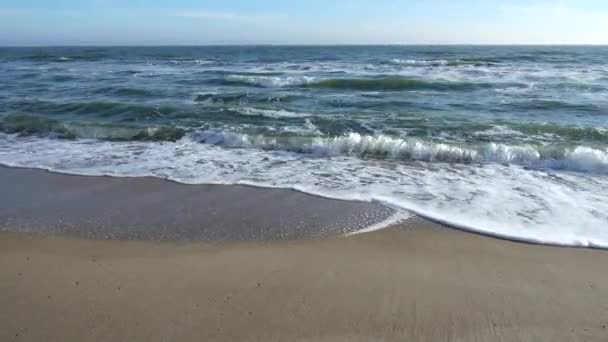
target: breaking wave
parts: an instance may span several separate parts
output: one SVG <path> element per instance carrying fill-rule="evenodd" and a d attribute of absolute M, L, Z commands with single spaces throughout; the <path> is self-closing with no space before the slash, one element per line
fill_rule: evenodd
<path fill-rule="evenodd" d="M 540 145 L 514 145 L 492 142 L 463 144 L 441 143 L 415 138 L 402 138 L 383 135 L 366 135 L 355 133 L 338 136 L 318 136 L 282 135 L 274 136 L 245 134 L 226 131 L 188 131 L 181 127 L 159 125 L 145 126 L 113 123 L 74 121 L 62 121 L 34 115 L 22 114 L 12 114 L 0 120 L 0 131 L 8 134 L 47 136 L 52 138 L 113 140 L 124 141 L 176 141 L 184 138 L 193 140 L 197 142 L 231 148 L 249 148 L 284 151 L 314 155 L 318 157 L 348 156 L 366 159 L 401 161 L 416 161 L 463 164 L 484 163 L 514 164 L 534 168 L 588 172 L 608 173 L 608 149 L 581 145 L 562 145 L 558 144 Z M 306 118 L 313 114 L 292 112 L 286 110 L 276 109 L 250 108 L 234 108 L 235 113 L 242 115 L 266 117 L 275 119 Z M 582 129 L 580 134 L 589 133 L 587 129 Z M 605 132 L 596 131 L 603 137 Z"/>
<path fill-rule="evenodd" d="M 516 164 L 528 167 L 561 170 L 604 173 L 608 172 L 608 151 L 584 146 L 563 147 L 559 146 L 516 146 L 491 142 L 474 146 L 461 146 L 431 142 L 418 139 L 404 139 L 385 136 L 368 136 L 355 133 L 337 137 L 276 137 L 256 136 L 227 132 L 203 131 L 188 136 L 198 142 L 235 148 L 258 148 L 268 150 L 282 150 L 300 153 L 312 154 L 319 157 L 350 156 L 367 159 L 453 163 L 467 164 L 478 163 Z"/>

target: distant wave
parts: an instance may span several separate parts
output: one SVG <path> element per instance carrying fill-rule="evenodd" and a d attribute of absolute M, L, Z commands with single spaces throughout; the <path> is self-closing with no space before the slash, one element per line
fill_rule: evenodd
<path fill-rule="evenodd" d="M 241 93 L 200 93 L 195 95 L 194 101 L 198 102 L 221 103 L 221 104 L 226 103 L 239 103 L 247 99 L 248 93 L 243 92 Z"/>
<path fill-rule="evenodd" d="M 434 67 L 457 66 L 473 66 L 477 67 L 486 66 L 495 66 L 500 64 L 500 60 L 490 59 L 477 59 L 473 58 L 451 59 L 434 59 L 430 60 L 408 59 L 403 59 L 395 58 L 389 61 L 392 64 L 405 65 L 409 66 Z"/>
<path fill-rule="evenodd" d="M 307 113 L 303 113 L 293 112 L 282 109 L 269 109 L 259 108 L 246 107 L 242 108 L 235 108 L 231 110 L 247 116 L 258 116 L 272 118 L 303 118 L 312 116 L 312 114 Z"/>
<path fill-rule="evenodd" d="M 269 87 L 283 87 L 288 86 L 303 85 L 314 82 L 317 78 L 309 76 L 302 76 L 298 75 L 294 76 L 280 76 L 258 75 L 229 75 L 222 81 L 229 85 L 242 85 L 246 86 Z"/>
<path fill-rule="evenodd" d="M 196 93 L 193 101 L 208 104 L 215 104 L 219 105 L 232 104 L 257 103 L 282 103 L 289 102 L 299 97 L 298 96 L 285 94 L 257 94 L 249 92 L 208 92 L 204 93 Z"/>
<path fill-rule="evenodd" d="M 47 118 L 40 116 L 21 114 L 16 114 L 6 117 L 0 121 L 0 131 L 11 134 L 17 134 L 23 136 L 32 135 L 54 137 L 68 139 L 95 139 L 115 141 L 131 141 L 135 140 L 148 141 L 176 141 L 182 138 L 186 132 L 182 129 L 176 127 L 166 126 L 153 126 L 143 127 L 132 125 L 124 125 L 96 122 L 77 122 L 61 121 Z"/>
<path fill-rule="evenodd" d="M 22 58 L 38 62 L 57 62 L 61 63 L 74 62 L 82 62 L 97 61 L 101 60 L 107 56 L 102 54 L 80 55 L 46 55 L 43 54 L 39 55 L 31 55 Z"/>
<path fill-rule="evenodd" d="M 463 82 L 431 81 L 401 77 L 384 77 L 382 78 L 368 78 L 336 79 L 329 79 L 306 84 L 308 87 L 317 88 L 337 89 L 342 90 L 428 90 L 451 91 L 463 91 L 480 89 L 493 87 L 493 84 L 485 83 Z"/>
<path fill-rule="evenodd" d="M 229 85 L 238 85 L 264 87 L 290 87 L 297 86 L 322 89 L 351 90 L 379 91 L 418 90 L 457 91 L 466 91 L 491 88 L 500 86 L 505 87 L 524 87 L 527 85 L 510 83 L 504 84 L 458 81 L 436 81 L 394 76 L 390 76 L 375 78 L 342 78 L 320 79 L 315 77 L 303 76 L 259 76 L 231 75 L 224 79 L 224 82 Z"/>
<path fill-rule="evenodd" d="M 514 101 L 503 105 L 503 106 L 515 109 L 534 110 L 561 110 L 584 111 L 597 112 L 603 109 L 596 104 L 590 103 L 586 103 L 580 104 L 557 100 L 548 100 L 534 99 L 532 100 L 518 101 Z"/>
<path fill-rule="evenodd" d="M 96 90 L 95 93 L 98 94 L 110 95 L 124 97 L 154 97 L 159 95 L 158 92 L 153 91 L 141 88 L 127 87 L 105 87 Z"/>
<path fill-rule="evenodd" d="M 139 116 L 161 116 L 173 113 L 179 110 L 178 106 L 168 105 L 156 105 L 109 101 L 75 102 L 69 102 L 65 103 L 61 102 L 45 101 L 22 101 L 15 104 L 19 107 L 19 111 L 27 113 L 64 114 L 74 114 L 95 115 L 103 117 L 108 117 L 120 115 L 128 115 L 132 118 Z M 146 90 L 133 88 L 119 88 L 117 89 L 106 89 L 106 91 L 121 93 L 124 96 L 132 96 L 140 94 L 136 96 L 147 96 Z"/>

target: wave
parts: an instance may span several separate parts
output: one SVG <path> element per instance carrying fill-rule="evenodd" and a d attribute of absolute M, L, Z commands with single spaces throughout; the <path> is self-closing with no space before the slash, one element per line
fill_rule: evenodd
<path fill-rule="evenodd" d="M 174 113 L 180 110 L 178 107 L 169 105 L 150 105 L 122 102 L 104 101 L 59 103 L 50 101 L 24 101 L 15 103 L 20 112 L 32 113 L 59 114 L 72 114 L 95 115 L 106 117 L 122 115 L 139 116 L 137 115 L 154 116 L 162 116 Z M 126 88 L 124 89 L 115 89 L 111 91 L 123 92 L 123 95 L 140 93 L 139 89 Z"/>
<path fill-rule="evenodd" d="M 269 87 L 279 87 L 303 85 L 314 82 L 317 78 L 310 76 L 279 76 L 257 75 L 230 75 L 223 79 L 222 82 L 228 85 L 241 85 L 246 86 Z"/>
<path fill-rule="evenodd" d="M 115 75 L 126 76 L 133 76 L 138 74 L 142 72 L 138 70 L 132 70 L 128 69 L 130 70 L 123 70 L 111 72 Z"/>
<path fill-rule="evenodd" d="M 12 114 L 0 120 L 0 131 L 9 134 L 44 136 L 69 139 L 94 139 L 114 141 L 176 141 L 183 138 L 197 142 L 231 148 L 249 148 L 292 152 L 302 154 L 309 154 L 315 157 L 330 157 L 343 156 L 379 160 L 463 164 L 485 163 L 511 164 L 534 168 L 587 172 L 608 173 L 608 149 L 581 145 L 514 145 L 492 142 L 469 144 L 457 144 L 441 143 L 415 138 L 401 138 L 383 135 L 364 135 L 356 133 L 333 137 L 290 135 L 269 136 L 265 135 L 253 135 L 223 131 L 189 131 L 175 126 L 149 126 L 123 125 L 99 122 L 61 121 L 39 116 L 24 114 Z M 277 119 L 282 118 L 307 118 L 311 114 L 290 112 L 285 110 L 253 108 L 234 108 L 239 115 L 257 116 Z"/>
<path fill-rule="evenodd" d="M 579 111 L 598 112 L 602 110 L 598 105 L 594 104 L 579 104 L 573 103 L 557 100 L 546 100 L 537 99 L 533 100 L 524 101 L 516 102 L 510 102 L 502 105 L 513 109 L 528 110 L 562 110 Z"/>
<path fill-rule="evenodd" d="M 583 127 L 569 126 L 545 123 L 529 123 L 525 124 L 513 125 L 513 127 L 523 134 L 532 135 L 556 135 L 569 142 L 581 142 L 608 143 L 608 129 L 595 127 Z"/>
<path fill-rule="evenodd" d="M 107 123 L 77 122 L 61 121 L 33 115 L 21 114 L 13 114 L 3 118 L 0 122 L 0 131 L 11 134 L 17 134 L 21 136 L 44 136 L 67 139 L 96 139 L 114 141 L 176 141 L 184 137 L 186 133 L 183 129 L 175 127 L 165 126 L 151 126 L 145 127 L 113 124 Z"/>
<path fill-rule="evenodd" d="M 343 90 L 387 91 L 394 90 L 426 90 L 449 91 L 469 91 L 481 89 L 485 89 L 497 87 L 497 84 L 476 82 L 436 81 L 432 81 L 396 76 L 390 76 L 378 78 L 340 78 L 320 79 L 316 77 L 306 76 L 260 76 L 230 75 L 220 81 L 224 84 L 263 87 L 290 87 L 299 86 L 313 88 Z M 501 85 L 503 86 L 516 87 L 526 87 L 522 84 L 510 84 Z"/>
<path fill-rule="evenodd" d="M 496 66 L 500 64 L 500 60 L 490 59 L 477 59 L 473 58 L 451 59 L 439 59 L 427 60 L 407 59 L 403 59 L 395 58 L 390 61 L 391 64 L 405 65 L 409 66 L 434 67 L 459 66 L 470 66 L 479 67 L 486 66 L 484 67 Z"/>
<path fill-rule="evenodd" d="M 203 102 L 207 104 L 215 104 L 219 105 L 230 104 L 257 103 L 282 103 L 289 102 L 302 96 L 287 94 L 269 94 L 265 93 L 261 94 L 257 94 L 249 92 L 233 93 L 228 93 L 208 92 L 206 93 L 197 93 L 194 97 L 194 102 Z"/>
<path fill-rule="evenodd" d="M 107 87 L 96 90 L 95 93 L 100 94 L 117 96 L 124 97 L 154 97 L 158 95 L 158 94 L 152 91 L 145 89 L 140 88 L 122 87 Z"/>
<path fill-rule="evenodd" d="M 319 157 L 350 156 L 367 159 L 433 162 L 463 164 L 482 163 L 514 164 L 534 168 L 542 168 L 573 171 L 608 173 L 608 150 L 583 146 L 574 146 L 570 147 L 556 146 L 509 145 L 490 142 L 473 146 L 463 146 L 425 141 L 418 139 L 405 139 L 386 136 L 370 136 L 354 133 L 337 137 L 276 137 L 256 136 L 227 132 L 204 131 L 194 133 L 188 137 L 198 142 L 235 148 L 240 147 L 258 148 L 268 150 L 282 150 L 291 152 L 312 154 Z"/>
<path fill-rule="evenodd" d="M 218 64 L 219 62 L 215 60 L 198 59 L 194 59 L 183 57 L 185 58 L 179 59 L 172 59 L 168 60 L 169 63 L 176 64 L 187 64 L 206 65 L 204 66 Z"/>
<path fill-rule="evenodd" d="M 38 55 L 31 55 L 22 58 L 36 62 L 54 62 L 61 63 L 76 62 L 81 61 L 88 62 L 99 61 L 106 57 L 106 56 L 102 54 L 96 55 L 97 54 L 85 55 L 47 55 L 42 54 Z"/>
<path fill-rule="evenodd" d="M 64 75 L 58 74 L 60 75 L 54 75 L 49 78 L 50 81 L 55 82 L 65 82 L 72 81 L 78 79 L 73 75 Z"/>
<path fill-rule="evenodd" d="M 307 84 L 308 87 L 333 89 L 342 90 L 396 90 L 427 90 L 450 91 L 468 91 L 494 87 L 494 84 L 486 83 L 464 82 L 430 81 L 401 77 L 394 77 L 375 78 L 328 79 Z"/>
<path fill-rule="evenodd" d="M 247 93 L 201 93 L 195 95 L 194 100 L 196 102 L 221 103 L 221 104 L 226 103 L 239 103 L 245 100 L 250 95 Z"/>
<path fill-rule="evenodd" d="M 271 109 L 257 108 L 246 107 L 242 108 L 233 108 L 232 110 L 240 114 L 248 116 L 258 116 L 270 118 L 304 118 L 312 116 L 312 114 L 306 113 L 301 113 L 293 112 L 282 109 Z"/>
<path fill-rule="evenodd" d="M 578 91 L 596 93 L 606 92 L 606 87 L 602 84 L 593 83 L 585 82 L 570 82 L 558 82 L 548 83 L 544 86 L 548 88 L 548 89 L 552 89 L 572 91 Z"/>

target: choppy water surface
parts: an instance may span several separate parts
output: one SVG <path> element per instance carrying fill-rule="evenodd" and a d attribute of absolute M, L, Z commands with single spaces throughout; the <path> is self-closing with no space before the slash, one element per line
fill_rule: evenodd
<path fill-rule="evenodd" d="M 156 176 L 187 183 L 238 183 L 291 188 L 328 197 L 379 201 L 460 227 L 505 237 L 547 243 L 608 247 L 608 48 L 596 47 L 177 47 L 139 48 L 0 48 L 0 164 L 33 167 L 80 174 L 127 176 Z"/>

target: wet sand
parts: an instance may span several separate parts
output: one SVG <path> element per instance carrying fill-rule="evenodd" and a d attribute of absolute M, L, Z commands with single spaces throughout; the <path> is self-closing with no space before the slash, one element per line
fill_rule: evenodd
<path fill-rule="evenodd" d="M 325 199 L 291 190 L 259 188 L 246 186 L 202 185 L 185 185 L 155 178 L 129 178 L 91 177 L 59 174 L 33 169 L 0 167 L 0 231 L 34 232 L 48 234 L 63 234 L 91 238 L 130 240 L 185 241 L 259 241 L 301 239 L 349 233 L 390 218 L 394 211 L 379 204 Z"/>
<path fill-rule="evenodd" d="M 161 225 L 133 230 L 149 238 L 139 242 L 137 234 L 121 239 L 102 233 L 106 228 L 115 233 L 129 215 L 110 216 L 106 225 L 87 225 L 86 217 L 103 218 L 105 207 L 96 208 L 90 203 L 74 208 L 64 208 L 65 203 L 99 200 L 110 182 L 118 181 L 123 193 L 104 197 L 116 201 L 115 207 L 128 206 L 129 213 L 153 218 L 159 216 L 165 206 L 184 208 L 162 199 L 178 200 L 174 195 L 150 194 L 154 188 L 170 193 L 180 185 L 162 181 L 61 176 L 31 170 L 3 169 L 0 183 L 14 191 L 22 191 L 12 203 L 6 190 L 0 196 L 0 216 L 21 223 L 12 227 L 5 219 L 0 239 L 0 341 L 556 341 L 608 341 L 608 251 L 540 246 L 501 240 L 449 229 L 415 217 L 390 229 L 344 237 L 333 232 L 306 229 L 305 239 L 272 240 L 259 239 L 262 229 L 233 233 L 249 225 L 225 226 L 235 236 L 253 236 L 253 241 L 204 240 L 210 236 L 199 232 L 219 231 L 220 225 L 235 222 L 242 215 L 252 218 L 248 223 L 256 227 L 252 212 L 223 210 L 218 213 L 231 216 L 204 220 L 218 224 L 212 229 L 187 221 L 172 221 L 182 232 L 179 238 L 155 241 L 164 237 Z M 272 211 L 266 208 L 280 206 L 273 194 L 247 207 L 271 212 L 289 222 L 291 212 Z M 58 190 L 59 200 L 54 208 L 64 215 L 51 216 L 47 188 L 69 186 L 77 182 L 67 193 Z M 299 196 L 283 208 L 288 211 L 296 202 L 303 219 L 310 214 L 300 202 L 308 199 L 291 193 L 284 196 Z M 234 191 L 236 195 L 227 196 L 232 204 L 239 192 L 260 189 L 219 187 L 210 192 Z M 60 222 L 47 223 L 56 217 L 74 220 L 71 228 L 62 232 Z M 204 200 L 205 195 L 191 194 L 180 201 Z M 34 203 L 23 194 L 37 192 L 41 200 Z M 115 239 L 83 239 L 92 230 L 95 237 L 110 237 Z M 30 184 L 9 184 L 23 181 L 30 171 Z M 150 195 L 135 198 L 138 190 Z M 83 211 L 81 222 L 73 212 Z M 338 201 L 330 205 L 354 205 Z M 78 233 L 80 222 L 86 234 Z M 352 218 L 336 217 L 346 223 Z M 217 207 L 229 204 L 218 201 Z"/>

